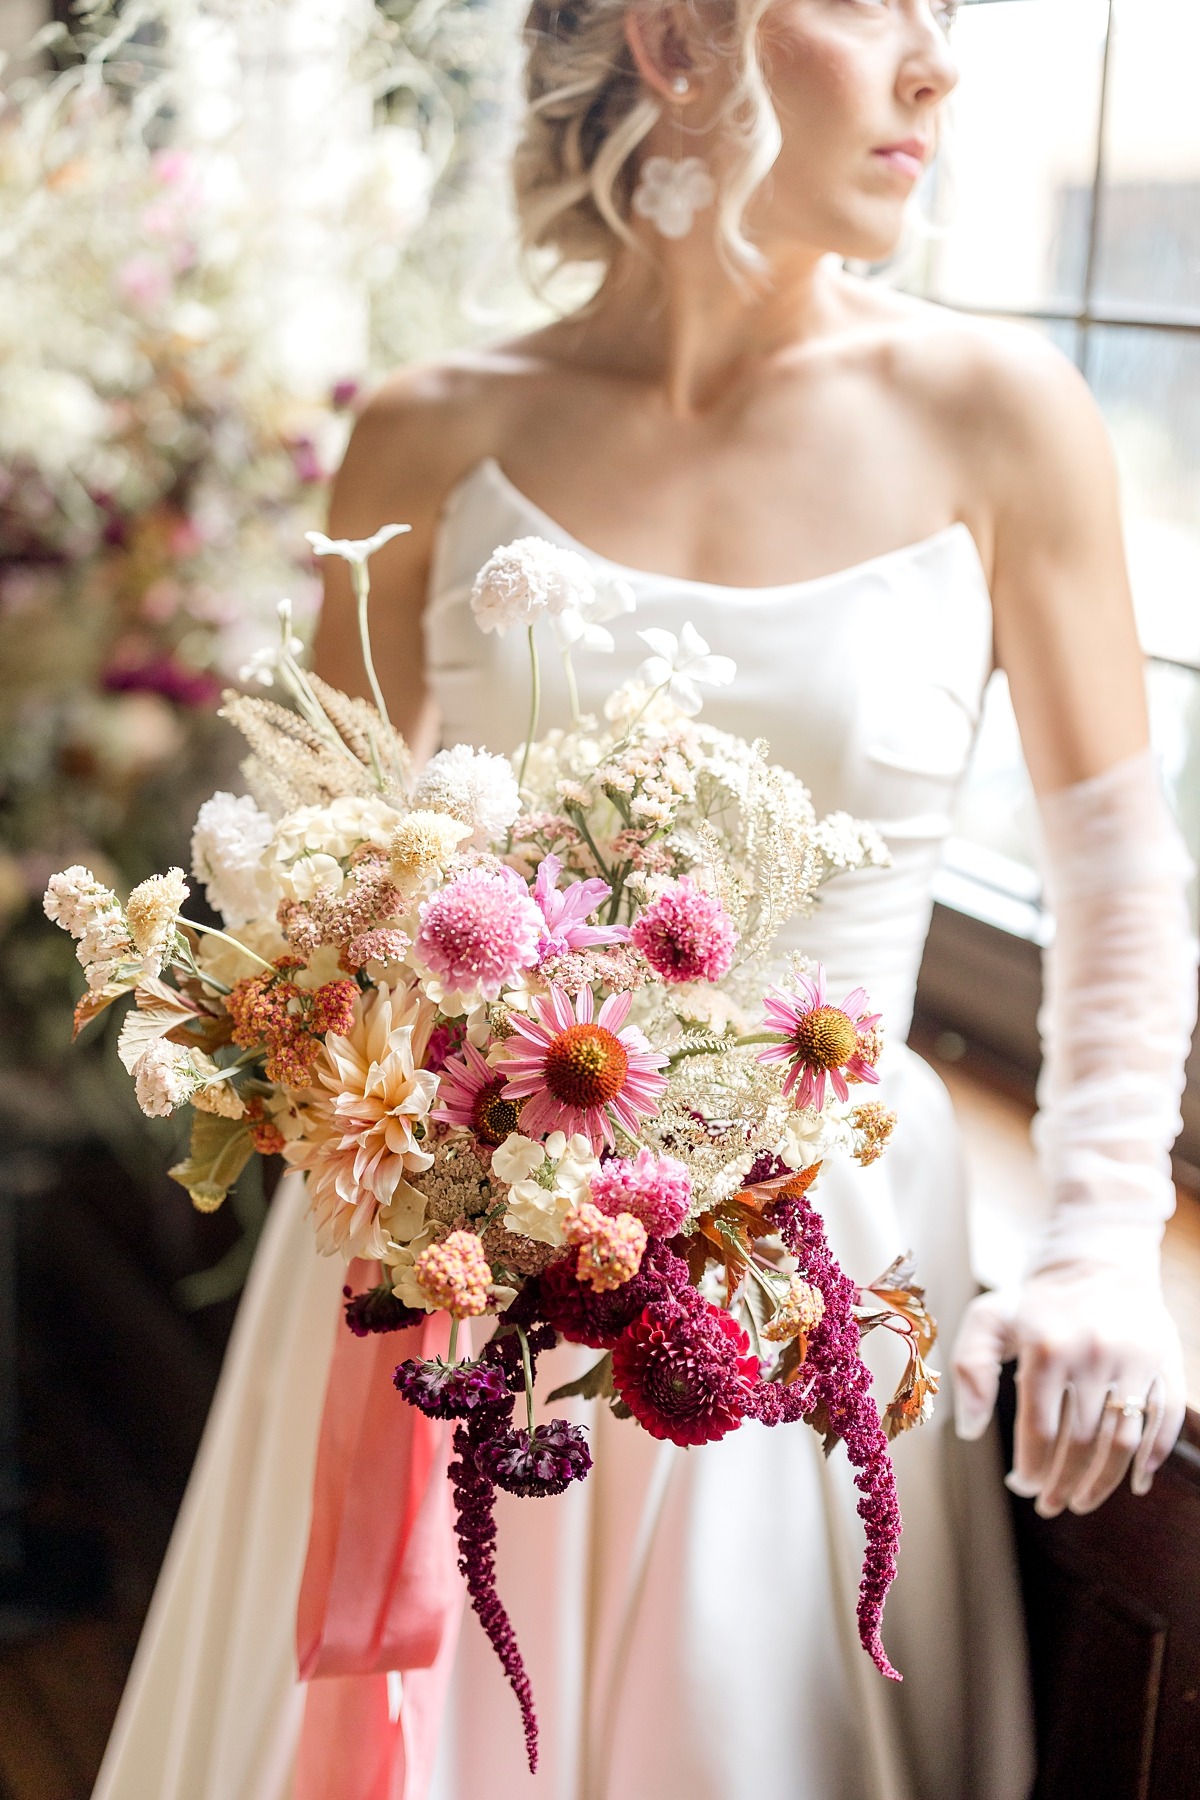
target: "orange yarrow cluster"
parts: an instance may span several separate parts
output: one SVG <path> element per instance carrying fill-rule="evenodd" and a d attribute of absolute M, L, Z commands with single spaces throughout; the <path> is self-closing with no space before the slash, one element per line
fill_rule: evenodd
<path fill-rule="evenodd" d="M 352 979 L 334 980 L 313 990 L 303 989 L 290 976 L 290 971 L 304 967 L 303 959 L 287 955 L 276 960 L 273 969 L 238 981 L 224 1002 L 232 1023 L 233 1042 L 240 1048 L 266 1047 L 266 1078 L 295 1088 L 311 1085 L 326 1032 L 344 1035 L 353 1028 L 358 987 Z"/>
<path fill-rule="evenodd" d="M 612 1218 L 590 1202 L 582 1202 L 564 1220 L 563 1231 L 566 1243 L 578 1247 L 576 1279 L 591 1286 L 596 1293 L 608 1292 L 622 1286 L 639 1272 L 647 1241 L 646 1227 L 632 1214 L 624 1211 Z"/>

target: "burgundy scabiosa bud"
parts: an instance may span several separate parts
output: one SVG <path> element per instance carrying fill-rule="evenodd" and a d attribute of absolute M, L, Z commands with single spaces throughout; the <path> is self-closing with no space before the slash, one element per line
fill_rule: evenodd
<path fill-rule="evenodd" d="M 345 1321 L 349 1329 L 358 1337 L 401 1330 L 424 1322 L 428 1315 L 422 1311 L 408 1307 L 399 1299 L 388 1285 L 383 1284 L 356 1294 L 347 1286 L 343 1288 Z"/>
<path fill-rule="evenodd" d="M 507 1371 L 495 1359 L 482 1359 L 472 1362 L 447 1363 L 439 1359 L 429 1360 L 409 1359 L 397 1367 L 393 1379 L 395 1387 L 404 1399 L 430 1417 L 446 1419 L 470 1417 L 481 1409 L 511 1402 Z"/>
<path fill-rule="evenodd" d="M 592 1458 L 586 1440 L 586 1428 L 558 1419 L 537 1427 L 532 1433 L 524 1429 L 513 1428 L 478 1446 L 475 1453 L 480 1470 L 498 1487 L 523 1498 L 561 1493 L 573 1481 L 583 1479 L 592 1467 Z"/>

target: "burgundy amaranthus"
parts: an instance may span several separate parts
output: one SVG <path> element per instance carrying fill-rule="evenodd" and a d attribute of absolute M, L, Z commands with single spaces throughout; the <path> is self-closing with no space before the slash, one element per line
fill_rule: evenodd
<path fill-rule="evenodd" d="M 821 1406 L 830 1430 L 844 1442 L 861 1496 L 857 1509 L 866 1527 L 866 1546 L 857 1609 L 860 1640 L 883 1675 L 894 1680 L 903 1679 L 890 1663 L 881 1641 L 881 1623 L 886 1596 L 895 1576 L 901 1520 L 888 1444 L 871 1390 L 871 1375 L 860 1354 L 860 1332 L 853 1310 L 858 1292 L 830 1252 L 820 1216 L 804 1194 L 789 1194 L 786 1187 L 771 1208 L 785 1246 L 796 1257 L 805 1279 L 821 1291 L 825 1305 L 824 1317 L 811 1334 L 801 1377 L 789 1385 L 761 1383 L 756 1393 L 755 1413 L 767 1425 L 807 1416 Z"/>

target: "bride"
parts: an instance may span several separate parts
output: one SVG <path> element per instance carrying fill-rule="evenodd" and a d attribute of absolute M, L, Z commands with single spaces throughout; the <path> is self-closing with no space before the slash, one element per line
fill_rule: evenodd
<path fill-rule="evenodd" d="M 507 750 L 527 677 L 512 640 L 481 635 L 467 605 L 471 576 L 497 544 L 530 534 L 576 549 L 632 587 L 637 610 L 613 625 L 617 651 L 581 672 L 582 703 L 592 707 L 641 660 L 637 629 L 691 622 L 740 672 L 705 711 L 715 725 L 756 738 L 811 785 L 817 807 L 872 817 L 889 844 L 892 865 L 839 878 L 798 941 L 840 981 L 866 984 L 892 1035 L 879 1070 L 901 1127 L 883 1163 L 834 1169 L 817 1190 L 836 1254 L 863 1281 L 911 1246 L 952 1361 L 957 1434 L 944 1417 L 894 1446 L 906 1538 L 885 1628 L 903 1686 L 884 1683 L 854 1642 L 855 1496 L 843 1458 L 824 1461 L 813 1433 L 742 1430 L 696 1454 L 669 1453 L 583 1402 L 598 1466 L 584 1488 L 501 1517 L 499 1575 L 542 1707 L 543 1769 L 529 1778 L 512 1701 L 473 1617 L 464 1621 L 432 1774 L 414 1756 L 374 1770 L 317 1766 L 294 1669 L 293 1630 L 324 1381 L 337 1328 L 342 1270 L 315 1257 L 295 1176 L 279 1192 L 241 1310 L 211 1420 L 97 1790 L 98 1800 L 412 1800 L 554 1796 L 556 1800 L 1022 1800 L 1032 1780 L 1022 1629 L 991 1417 L 1002 1360 L 1016 1359 L 1019 1397 L 1012 1487 L 1046 1515 L 1097 1508 L 1127 1476 L 1142 1494 L 1176 1439 L 1183 1411 L 1180 1343 L 1160 1296 L 1157 1258 L 1196 975 L 1182 890 L 1187 866 L 1153 774 L 1110 452 L 1088 392 L 1069 365 L 1033 333 L 967 321 L 845 274 L 893 253 L 955 77 L 943 0 L 535 0 L 528 24 L 528 107 L 514 174 L 526 244 L 605 267 L 595 302 L 517 343 L 394 376 L 362 411 L 335 491 L 331 530 L 357 538 L 396 518 L 414 527 L 377 556 L 373 610 L 378 669 L 395 720 L 420 756 L 460 740 Z M 944 1089 L 904 1045 L 939 849 L 993 662 L 1006 670 L 1042 814 L 1046 877 L 1059 928 L 1049 961 L 1039 1139 L 1055 1205 L 1019 1290 L 972 1299 L 963 1176 Z M 328 681 L 364 692 L 349 584 L 339 563 L 330 577 L 316 664 Z M 360 1677 L 367 1686 L 404 1720 L 409 1678 Z M 564 722 L 567 693 L 549 682 L 543 719 Z M 637 1544 L 654 1527 L 656 1551 L 640 1581 Z"/>

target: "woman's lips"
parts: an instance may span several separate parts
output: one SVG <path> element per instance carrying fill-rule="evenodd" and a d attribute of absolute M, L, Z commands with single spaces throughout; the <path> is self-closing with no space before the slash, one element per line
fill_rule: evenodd
<path fill-rule="evenodd" d="M 924 170 L 927 147 L 923 141 L 914 139 L 876 148 L 872 154 L 905 177 L 913 181 L 919 180 Z"/>

